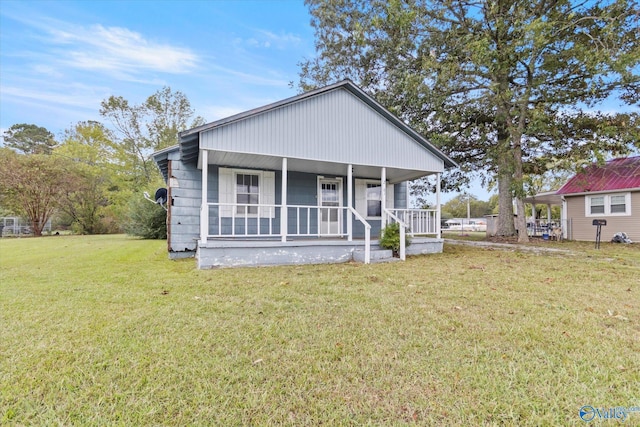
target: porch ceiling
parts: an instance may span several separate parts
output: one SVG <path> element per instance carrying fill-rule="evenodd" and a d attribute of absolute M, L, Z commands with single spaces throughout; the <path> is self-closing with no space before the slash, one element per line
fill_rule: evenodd
<path fill-rule="evenodd" d="M 558 205 L 562 205 L 562 196 L 558 194 L 554 191 L 549 192 L 539 193 L 534 196 L 529 197 L 522 199 L 526 203 L 537 204 Z"/>
<path fill-rule="evenodd" d="M 277 171 L 282 169 L 282 157 L 242 153 L 215 151 L 209 151 L 208 163 L 226 167 L 266 170 L 273 170 Z M 305 159 L 288 158 L 287 163 L 288 171 L 304 172 L 314 174 L 332 176 L 347 176 L 347 164 Z M 392 168 L 387 168 L 386 172 L 387 180 L 392 184 L 415 179 L 436 173 L 432 171 L 426 171 Z M 359 165 L 353 164 L 353 176 L 357 178 L 374 179 L 380 179 L 382 166 L 366 165 Z M 202 164 L 201 156 L 198 160 L 198 167 L 201 168 Z"/>

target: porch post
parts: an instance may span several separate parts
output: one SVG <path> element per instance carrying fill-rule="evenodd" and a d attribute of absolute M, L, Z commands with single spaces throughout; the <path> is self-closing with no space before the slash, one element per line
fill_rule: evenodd
<path fill-rule="evenodd" d="M 381 171 L 381 217 L 382 215 L 381 224 L 381 228 L 386 227 L 387 223 L 387 217 L 386 219 L 385 209 L 387 205 L 386 200 L 386 168 L 382 166 Z"/>
<path fill-rule="evenodd" d="M 551 205 L 549 204 L 547 204 L 547 220 L 548 226 L 551 222 Z"/>
<path fill-rule="evenodd" d="M 437 173 L 436 194 L 436 211 L 435 220 L 436 224 L 435 225 L 436 236 L 439 240 L 441 237 L 441 173 Z"/>
<path fill-rule="evenodd" d="M 532 214 L 533 230 L 532 235 L 535 236 L 539 227 L 539 222 L 537 219 L 536 205 L 535 202 L 531 204 L 532 206 Z M 526 206 L 525 208 L 525 224 L 526 222 Z"/>
<path fill-rule="evenodd" d="M 353 179 L 353 168 L 350 163 L 347 168 L 347 210 L 348 208 L 347 217 L 347 229 L 348 241 L 353 241 L 353 214 L 351 210 L 353 206 L 353 187 L 352 183 Z"/>
<path fill-rule="evenodd" d="M 207 196 L 208 192 L 208 150 L 205 149 L 200 151 L 202 163 L 202 192 L 201 199 L 200 222 L 200 243 L 202 244 L 206 243 L 209 229 L 209 213 Z"/>
<path fill-rule="evenodd" d="M 282 173 L 281 196 L 281 216 L 280 220 L 281 236 L 281 241 L 286 243 L 288 228 L 288 217 L 287 200 L 288 168 L 287 159 L 285 156 L 282 160 Z"/>

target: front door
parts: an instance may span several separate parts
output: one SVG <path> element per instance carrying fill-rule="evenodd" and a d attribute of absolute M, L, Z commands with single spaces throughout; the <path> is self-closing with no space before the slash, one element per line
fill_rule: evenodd
<path fill-rule="evenodd" d="M 318 214 L 319 232 L 320 236 L 340 235 L 342 231 L 341 222 L 342 224 L 342 210 L 340 209 L 342 205 L 342 180 L 338 178 L 329 179 L 325 178 L 320 178 L 318 182 L 318 199 L 319 210 Z"/>

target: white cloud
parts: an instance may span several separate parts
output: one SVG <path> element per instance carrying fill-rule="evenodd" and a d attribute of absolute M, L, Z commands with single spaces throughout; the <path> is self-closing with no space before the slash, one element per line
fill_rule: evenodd
<path fill-rule="evenodd" d="M 78 87 L 70 86 L 57 91 L 55 90 L 43 90 L 42 86 L 41 88 L 28 89 L 25 87 L 2 86 L 2 91 L 3 97 L 12 98 L 15 100 L 37 102 L 42 105 L 63 105 L 90 109 L 94 105 L 99 105 L 102 98 L 94 93 L 95 88 Z"/>
<path fill-rule="evenodd" d="M 273 32 L 261 29 L 256 29 L 254 28 L 249 30 L 255 35 L 247 38 L 243 38 L 237 37 L 233 39 L 234 45 L 239 46 L 245 45 L 251 48 L 261 48 L 268 49 L 273 47 L 279 50 L 289 49 L 293 47 L 296 47 L 302 43 L 302 38 L 291 33 L 283 33 L 277 34 Z"/>
<path fill-rule="evenodd" d="M 87 69 L 109 71 L 118 70 L 131 72 L 142 71 L 151 71 L 169 73 L 187 73 L 198 65 L 198 58 L 196 54 L 187 49 L 159 43 L 147 40 L 140 34 L 124 28 L 114 27 L 104 27 L 100 25 L 94 25 L 88 28 L 82 27 L 74 27 L 74 33 L 66 33 L 63 39 L 74 45 L 69 51 L 70 58 L 66 63 L 71 66 Z"/>
<path fill-rule="evenodd" d="M 298 36 L 291 33 L 283 33 L 277 34 L 273 32 L 265 30 L 258 29 L 254 30 L 259 34 L 260 34 L 266 39 L 265 42 L 267 48 L 273 45 L 279 49 L 285 49 L 289 47 L 299 45 L 302 41 L 301 37 Z"/>
<path fill-rule="evenodd" d="M 120 27 L 106 27 L 100 24 L 84 26 L 44 17 L 33 17 L 29 18 L 22 16 L 18 18 L 14 16 L 13 18 L 41 32 L 36 36 L 42 45 L 52 46 L 49 50 L 23 52 L 22 56 L 45 63 L 36 64 L 33 69 L 53 73 L 60 73 L 62 68 L 67 68 L 104 73 L 117 79 L 130 81 L 141 80 L 140 75 L 146 76 L 150 73 L 184 74 L 196 69 L 200 62 L 199 56 L 190 49 L 148 39 L 142 34 Z"/>

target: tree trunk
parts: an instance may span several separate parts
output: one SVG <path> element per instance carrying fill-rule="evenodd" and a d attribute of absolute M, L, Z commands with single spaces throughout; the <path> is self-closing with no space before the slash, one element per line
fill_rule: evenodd
<path fill-rule="evenodd" d="M 514 142 L 514 148 L 513 152 L 514 160 L 514 175 L 513 184 L 515 188 L 517 210 L 518 214 L 516 218 L 515 224 L 518 235 L 518 243 L 529 243 L 529 238 L 527 233 L 526 220 L 526 212 L 523 197 L 524 193 L 523 180 L 523 171 L 522 152 L 520 142 L 520 136 L 517 135 L 518 140 Z"/>
<path fill-rule="evenodd" d="M 497 230 L 497 236 L 507 237 L 515 235 L 514 216 L 512 197 L 513 169 L 512 162 L 512 157 L 510 151 L 509 134 L 505 123 L 497 123 L 497 133 L 498 145 L 496 157 L 498 186 L 499 204 L 499 208 Z M 495 120 L 505 120 L 506 114 L 499 115 Z"/>
<path fill-rule="evenodd" d="M 499 205 L 498 222 L 496 235 L 506 237 L 515 235 L 514 218 L 514 214 L 511 193 L 511 188 L 512 178 L 510 174 L 506 173 L 507 174 L 498 174 L 498 183 Z"/>

